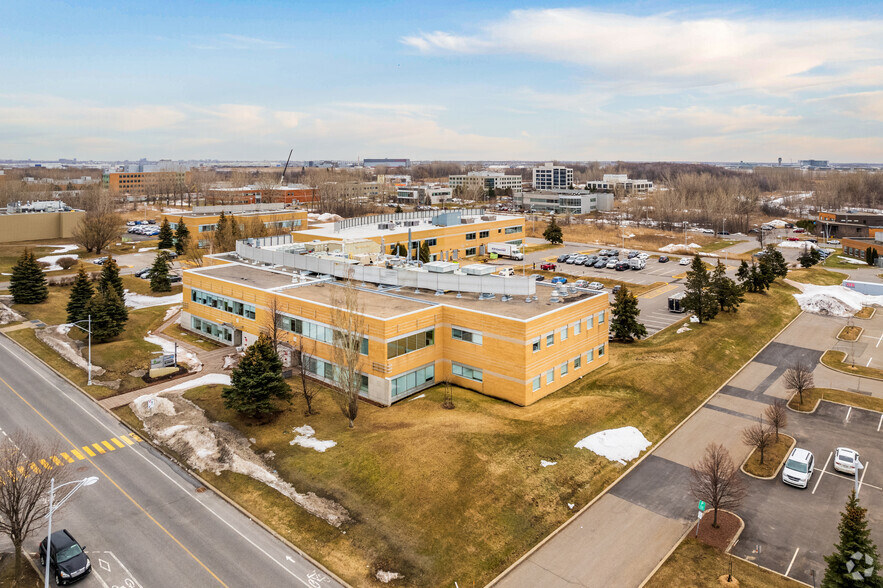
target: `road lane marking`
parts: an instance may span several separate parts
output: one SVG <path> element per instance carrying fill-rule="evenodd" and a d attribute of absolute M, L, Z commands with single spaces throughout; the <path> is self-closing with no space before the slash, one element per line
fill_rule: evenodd
<path fill-rule="evenodd" d="M 106 447 L 109 451 L 114 451 L 117 449 L 107 441 L 102 441 L 102 445 Z"/>
<path fill-rule="evenodd" d="M 858 488 L 856 492 L 856 496 L 857 498 L 859 494 L 862 486 L 864 477 L 867 472 L 869 464 L 869 462 L 865 462 L 861 477 L 860 477 L 858 485 Z"/>
<path fill-rule="evenodd" d="M 870 367 L 869 366 L 872 360 L 872 358 L 869 358 L 868 363 L 867 361 L 866 367 Z"/>
<path fill-rule="evenodd" d="M 120 448 L 124 448 L 125 446 L 124 444 L 120 442 L 117 438 L 112 438 L 111 441 Z"/>
<path fill-rule="evenodd" d="M 834 452 L 830 452 L 825 464 L 822 470 L 820 471 L 819 476 L 811 494 L 815 494 L 816 490 L 818 487 L 823 476 L 826 472 L 829 463 Z"/>
<path fill-rule="evenodd" d="M 220 522 L 225 525 L 232 531 L 305 586 L 315 588 L 314 584 L 303 579 L 283 563 L 257 544 L 229 521 L 192 493 L 177 480 L 173 478 L 156 463 L 150 460 L 146 454 L 135 451 L 137 455 L 174 485 L 204 508 Z M 109 432 L 114 432 L 108 425 L 86 409 L 84 405 L 22 358 L 15 349 L 11 349 L 0 338 L 0 346 L 21 362 L 26 367 L 65 397 L 98 425 Z M 226 587 L 224 583 L 215 575 L 193 554 L 138 503 L 100 469 L 96 466 L 99 472 L 103 474 L 110 482 L 168 536 L 205 569 L 220 583 Z M 0 377 L 0 381 L 55 430 L 67 441 L 72 444 L 49 420 Z M 133 432 L 126 435 L 138 443 L 144 441 L 138 435 Z M 314 562 L 307 557 L 303 557 L 305 563 L 313 566 Z"/>
<path fill-rule="evenodd" d="M 226 584 L 192 552 L 142 506 L 93 461 L 89 459 L 90 464 L 102 475 L 150 520 L 158 527 L 222 586 L 228 588 Z M 47 418 L 3 379 L 1 376 L 0 381 L 54 430 L 60 436 L 73 447 L 75 447 L 74 443 L 69 439 Z M 83 449 L 90 453 L 85 446 Z"/>
<path fill-rule="evenodd" d="M 127 436 L 120 436 L 120 439 L 127 445 L 132 445 L 135 443 Z"/>
<path fill-rule="evenodd" d="M 784 575 L 788 576 L 796 558 L 799 552 L 800 548 L 799 547 L 795 550 L 794 554 Z"/>
<path fill-rule="evenodd" d="M 880 432 L 881 428 L 882 425 L 883 427 L 883 414 L 881 414 L 881 417 L 879 423 L 878 422 L 877 432 Z"/>
<path fill-rule="evenodd" d="M 87 446 L 83 446 L 82 448 L 85 453 L 90 457 L 94 457 L 97 455 Z"/>
<path fill-rule="evenodd" d="M 40 465 L 47 471 L 53 469 L 46 459 L 41 459 L 40 461 Z M 57 465 L 60 465 L 60 461 L 59 464 Z"/>
<path fill-rule="evenodd" d="M 74 449 L 73 448 L 72 453 L 77 459 L 77 460 L 81 460 L 85 459 L 84 455 L 77 450 L 78 449 Z M 66 454 L 62 454 L 65 455 L 66 457 Z"/>
<path fill-rule="evenodd" d="M 847 424 L 849 420 L 849 418 L 851 414 L 852 406 L 850 406 L 848 410 L 847 414 L 844 420 L 844 424 Z"/>
<path fill-rule="evenodd" d="M 835 470 L 831 470 L 833 471 L 825 472 L 830 476 L 837 478 L 842 479 L 854 485 L 855 483 L 855 476 L 853 475 L 844 474 Z M 881 487 L 868 483 L 862 485 L 879 491 L 883 491 L 883 487 Z"/>
<path fill-rule="evenodd" d="M 883 333 L 881 333 L 881 335 L 877 342 L 875 346 L 875 348 L 879 347 L 880 344 L 883 339 Z"/>
<path fill-rule="evenodd" d="M 99 454 L 103 454 L 107 452 L 101 447 L 102 446 L 98 443 L 93 443 L 92 446 Z"/>
<path fill-rule="evenodd" d="M 63 465 L 63 463 L 58 457 L 54 456 L 52 456 L 51 459 L 55 465 L 59 466 Z"/>

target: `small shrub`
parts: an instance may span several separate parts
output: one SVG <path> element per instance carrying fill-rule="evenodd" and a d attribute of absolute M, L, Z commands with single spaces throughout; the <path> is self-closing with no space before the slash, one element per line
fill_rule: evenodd
<path fill-rule="evenodd" d="M 62 269 L 67 270 L 75 266 L 78 262 L 77 258 L 69 257 L 64 257 L 57 260 L 56 264 L 62 268 Z"/>

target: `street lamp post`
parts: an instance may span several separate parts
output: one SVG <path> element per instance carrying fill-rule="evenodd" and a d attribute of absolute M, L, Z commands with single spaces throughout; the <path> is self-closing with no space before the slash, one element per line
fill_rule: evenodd
<path fill-rule="evenodd" d="M 88 486 L 98 482 L 98 478 L 93 476 L 59 485 L 57 488 L 54 484 L 54 476 L 50 481 L 49 506 L 48 512 L 46 516 L 48 519 L 48 525 L 47 538 L 45 552 L 44 588 L 49 588 L 49 574 L 51 555 L 52 515 L 54 511 L 61 507 L 78 489 L 84 486 Z M 77 484 L 57 505 L 53 505 L 55 491 L 71 484 Z"/>
<path fill-rule="evenodd" d="M 87 319 L 74 322 L 69 324 L 82 330 L 88 333 L 88 378 L 87 385 L 92 386 L 92 373 L 91 350 L 91 337 L 92 333 L 91 328 L 91 315 L 88 315 Z M 87 322 L 87 328 L 84 328 L 77 323 Z"/>

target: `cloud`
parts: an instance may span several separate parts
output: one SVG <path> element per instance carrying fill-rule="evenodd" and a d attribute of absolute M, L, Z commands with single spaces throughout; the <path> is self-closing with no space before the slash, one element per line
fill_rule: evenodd
<path fill-rule="evenodd" d="M 830 112 L 865 120 L 883 122 L 883 90 L 877 90 L 836 95 L 812 100 L 812 102 L 822 102 Z"/>
<path fill-rule="evenodd" d="M 647 93 L 640 85 L 647 85 L 655 91 L 675 91 L 686 88 L 722 89 L 735 90 L 747 88 L 777 93 L 784 93 L 861 81 L 873 62 L 883 59 L 883 21 L 871 19 L 742 18 L 711 17 L 689 18 L 678 15 L 637 16 L 574 8 L 567 9 L 514 10 L 500 20 L 486 23 L 473 36 L 439 31 L 402 37 L 401 42 L 426 55 L 465 55 L 482 54 L 523 55 L 540 60 L 574 65 L 583 69 L 590 80 L 631 85 L 631 94 Z M 872 79 L 864 83 L 881 83 L 883 75 L 875 71 Z"/>

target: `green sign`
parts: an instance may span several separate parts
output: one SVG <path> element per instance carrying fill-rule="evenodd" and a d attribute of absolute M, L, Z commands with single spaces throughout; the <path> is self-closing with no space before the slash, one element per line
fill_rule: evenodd
<path fill-rule="evenodd" d="M 706 505 L 705 501 L 701 501 L 700 499 L 698 506 L 699 511 L 700 511 L 704 512 L 706 509 Z"/>

